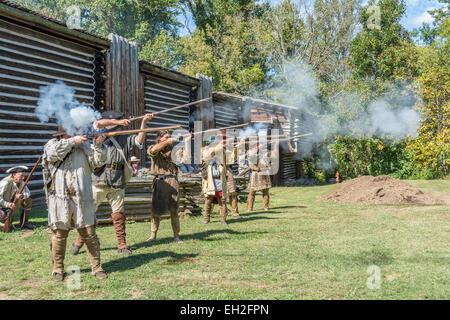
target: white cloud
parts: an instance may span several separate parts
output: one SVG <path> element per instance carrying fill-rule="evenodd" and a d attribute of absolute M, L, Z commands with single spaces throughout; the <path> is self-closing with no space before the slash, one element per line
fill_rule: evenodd
<path fill-rule="evenodd" d="M 413 17 L 408 21 L 409 23 L 407 24 L 414 26 L 419 26 L 423 24 L 421 23 L 429 23 L 433 22 L 434 19 L 433 18 L 428 12 L 430 10 L 436 9 L 433 7 L 429 7 L 421 14 L 417 16 Z"/>
<path fill-rule="evenodd" d="M 411 7 L 415 7 L 419 4 L 419 0 L 407 0 L 406 2 L 407 6 Z"/>

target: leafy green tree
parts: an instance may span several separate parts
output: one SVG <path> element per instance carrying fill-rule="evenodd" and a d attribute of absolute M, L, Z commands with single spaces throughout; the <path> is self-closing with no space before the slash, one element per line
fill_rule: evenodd
<path fill-rule="evenodd" d="M 109 33 L 114 33 L 136 42 L 145 50 L 140 57 L 151 60 L 155 60 L 167 56 L 161 51 L 169 51 L 176 46 L 177 34 L 181 25 L 177 18 L 182 11 L 180 0 L 60 0 L 56 1 L 44 0 L 14 0 L 19 4 L 45 15 L 65 22 L 72 11 L 67 10 L 70 6 L 75 5 L 79 7 L 81 12 L 81 28 L 106 38 Z M 169 46 L 163 50 L 160 46 L 165 43 Z M 171 66 L 179 64 L 179 61 L 172 61 Z M 153 44 L 154 40 L 158 44 Z"/>
<path fill-rule="evenodd" d="M 229 92 L 241 94 L 248 94 L 257 86 L 264 82 L 267 70 L 265 66 L 265 57 L 256 49 L 255 40 L 256 36 L 251 27 L 251 20 L 246 19 L 241 15 L 235 16 L 227 16 L 223 25 L 220 29 L 228 31 L 223 33 L 217 28 L 213 28 L 207 25 L 206 32 L 215 41 L 208 41 L 205 33 L 200 30 L 196 30 L 193 34 L 182 38 L 183 50 L 185 61 L 179 70 L 193 76 L 198 73 L 212 77 L 214 89 Z"/>
<path fill-rule="evenodd" d="M 420 91 L 423 98 L 419 103 L 418 107 L 423 115 L 423 119 L 419 131 L 419 136 L 408 145 L 408 149 L 413 153 L 412 159 L 418 171 L 429 172 L 429 177 L 446 177 L 450 172 L 450 54 L 448 40 L 450 32 L 450 19 L 448 14 L 444 19 L 442 15 L 435 15 L 434 27 L 437 32 L 435 39 L 431 46 L 422 51 L 428 53 L 423 60 L 423 71 L 419 79 L 420 85 Z"/>
<path fill-rule="evenodd" d="M 322 83 L 332 86 L 338 83 L 343 83 L 348 76 L 350 70 L 348 62 L 351 39 L 355 36 L 357 24 L 357 9 L 359 1 L 347 0 L 333 0 L 329 1 L 321 0 L 314 1 L 312 6 L 308 5 L 308 1 L 283 0 L 280 4 L 274 6 L 262 16 L 258 25 L 259 41 L 259 47 L 270 59 L 269 63 L 276 77 L 284 77 L 286 64 L 299 63 L 304 63 L 310 66 L 311 70 L 317 75 Z"/>
<path fill-rule="evenodd" d="M 381 81 L 396 79 L 412 79 L 418 76 L 417 62 L 418 56 L 416 49 L 407 31 L 401 26 L 400 21 L 405 12 L 405 4 L 403 0 L 370 0 L 367 6 L 363 6 L 360 11 L 360 21 L 362 29 L 355 38 L 352 43 L 351 52 L 351 63 L 353 70 L 353 74 L 356 79 L 367 79 L 373 82 L 374 87 L 378 87 Z M 379 25 L 375 24 L 379 21 L 373 17 L 379 9 L 380 16 Z"/>
<path fill-rule="evenodd" d="M 435 20 L 431 23 L 423 23 L 421 27 L 413 31 L 413 35 L 417 38 L 421 40 L 425 44 L 430 45 L 436 42 L 436 40 L 442 40 L 442 36 L 448 38 L 448 34 L 445 36 L 444 34 L 449 22 L 450 12 L 449 8 L 450 0 L 438 0 L 439 2 L 448 5 L 438 9 L 430 10 L 428 11 Z"/>
<path fill-rule="evenodd" d="M 201 30 L 205 36 L 208 36 L 208 28 L 217 29 L 223 31 L 225 30 L 226 25 L 225 21 L 227 16 L 243 15 L 247 17 L 254 7 L 253 7 L 255 0 L 181 0 L 187 10 L 192 16 L 197 29 Z"/>
<path fill-rule="evenodd" d="M 179 36 L 171 34 L 163 29 L 160 34 L 154 39 L 146 42 L 141 48 L 139 52 L 139 59 L 151 62 L 160 66 L 167 68 L 172 68 L 176 69 L 180 67 L 184 61 L 183 48 L 181 40 Z"/>

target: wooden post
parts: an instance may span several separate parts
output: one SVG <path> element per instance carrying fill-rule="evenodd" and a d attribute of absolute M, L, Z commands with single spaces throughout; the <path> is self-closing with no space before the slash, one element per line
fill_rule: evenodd
<path fill-rule="evenodd" d="M 106 110 L 114 110 L 123 112 L 126 118 L 132 116 L 144 114 L 144 93 L 143 78 L 140 71 L 138 56 L 137 44 L 117 35 L 111 33 L 108 37 L 111 42 L 111 46 L 107 56 L 107 86 L 106 99 L 107 103 Z M 141 159 L 145 162 L 145 143 L 144 150 L 133 150 L 132 154 Z M 139 129 L 141 122 L 137 121 L 130 124 L 129 129 Z"/>
<path fill-rule="evenodd" d="M 202 120 L 202 130 L 206 130 L 215 127 L 214 112 L 214 106 L 212 100 L 202 103 L 197 107 L 196 111 L 197 115 L 196 120 Z M 212 97 L 212 78 L 197 74 L 196 76 L 200 81 L 200 86 L 197 91 L 197 99 L 195 100 L 200 100 L 205 98 Z"/>

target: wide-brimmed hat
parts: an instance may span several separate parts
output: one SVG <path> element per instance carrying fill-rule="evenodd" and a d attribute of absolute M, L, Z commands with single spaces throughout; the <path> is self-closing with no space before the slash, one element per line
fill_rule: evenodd
<path fill-rule="evenodd" d="M 28 167 L 24 166 L 14 166 L 16 167 L 12 167 L 6 170 L 6 173 L 11 173 L 9 174 L 18 173 L 25 172 L 29 170 Z"/>
<path fill-rule="evenodd" d="M 58 131 L 54 134 L 52 135 L 55 137 L 62 136 L 67 134 L 66 130 L 64 129 L 62 125 L 59 125 L 58 127 Z"/>
<path fill-rule="evenodd" d="M 130 159 L 130 162 L 140 162 L 140 159 L 139 159 L 134 156 L 133 155 Z"/>

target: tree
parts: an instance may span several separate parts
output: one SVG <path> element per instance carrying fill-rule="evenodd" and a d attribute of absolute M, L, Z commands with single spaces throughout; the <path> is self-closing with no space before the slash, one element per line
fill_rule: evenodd
<path fill-rule="evenodd" d="M 430 171 L 430 177 L 444 177 L 448 175 L 450 171 L 450 58 L 448 40 L 450 32 L 450 19 L 448 15 L 444 18 L 440 15 L 435 15 L 435 19 L 433 23 L 435 30 L 437 30 L 436 36 L 431 46 L 425 49 L 430 53 L 424 56 L 423 64 L 423 72 L 419 79 L 421 85 L 420 90 L 423 98 L 418 105 L 424 117 L 419 130 L 419 136 L 408 145 L 408 149 L 413 153 L 413 161 L 420 171 Z"/>
<path fill-rule="evenodd" d="M 228 16 L 224 18 L 224 23 L 220 28 L 206 27 L 206 33 L 199 29 L 191 35 L 182 38 L 183 50 L 185 61 L 179 70 L 193 76 L 198 73 L 212 77 L 214 90 L 219 91 L 223 91 L 240 94 L 248 94 L 257 86 L 264 82 L 267 70 L 265 66 L 265 58 L 257 49 L 255 45 L 255 35 L 251 27 L 251 20 L 245 18 L 241 15 L 235 16 Z M 208 42 L 208 37 L 215 40 Z M 221 31 L 226 29 L 226 33 Z"/>
<path fill-rule="evenodd" d="M 308 6 L 309 1 L 301 1 L 285 0 L 274 6 L 262 16 L 258 24 L 258 46 L 269 58 L 272 78 L 270 82 L 274 88 L 285 86 L 289 81 L 289 69 L 296 64 L 305 64 L 318 77 L 322 91 L 331 96 L 339 92 L 347 81 L 351 73 L 349 63 L 350 44 L 357 26 L 357 9 L 359 1 L 345 0 L 334 0 L 330 1 L 318 0 L 314 1 L 312 6 Z M 266 91 L 269 99 L 271 95 L 270 91 Z"/>
<path fill-rule="evenodd" d="M 366 79 L 373 82 L 375 88 L 380 87 L 380 82 L 395 79 L 412 79 L 418 76 L 417 62 L 418 56 L 416 49 L 407 31 L 401 26 L 400 21 L 405 12 L 405 4 L 403 0 L 379 0 L 376 4 L 375 0 L 370 0 L 367 6 L 363 6 L 360 11 L 360 21 L 362 29 L 355 38 L 352 43 L 351 52 L 351 63 L 355 79 Z M 374 19 L 374 15 L 378 12 L 380 13 L 380 20 Z"/>
<path fill-rule="evenodd" d="M 146 42 L 141 48 L 139 52 L 139 59 L 149 61 L 160 66 L 167 68 L 171 68 L 175 69 L 179 68 L 182 64 L 184 60 L 183 49 L 181 40 L 179 36 L 171 34 L 163 29 L 160 34 L 155 37 L 155 39 Z"/>
<path fill-rule="evenodd" d="M 430 10 L 428 11 L 435 20 L 431 23 L 423 23 L 422 26 L 415 30 L 414 29 L 413 35 L 420 40 L 425 44 L 430 45 L 434 43 L 438 40 L 442 40 L 442 35 L 444 38 L 448 38 L 448 34 L 444 35 L 446 29 L 449 22 L 450 12 L 449 8 L 450 0 L 437 0 L 441 3 L 446 3 L 448 6 L 438 9 Z"/>
<path fill-rule="evenodd" d="M 107 37 L 109 33 L 115 33 L 139 44 L 141 48 L 145 48 L 144 53 L 140 57 L 153 60 L 161 58 L 156 52 L 162 51 L 154 48 L 153 41 L 157 40 L 160 44 L 166 36 L 166 42 L 172 42 L 176 40 L 178 30 L 181 25 L 176 18 L 182 12 L 179 0 L 66 0 L 53 1 L 47 0 L 16 0 L 17 3 L 45 15 L 65 22 L 73 12 L 67 9 L 72 6 L 76 6 L 80 9 L 81 19 L 81 28 L 85 30 L 104 37 Z M 157 55 L 152 56 L 153 52 Z"/>
<path fill-rule="evenodd" d="M 254 0 L 182 0 L 181 2 L 183 3 L 192 16 L 196 26 L 203 34 L 204 36 L 208 37 L 208 28 L 216 29 L 223 31 L 225 26 L 225 20 L 227 16 L 243 15 L 247 17 L 254 7 L 253 6 Z"/>

